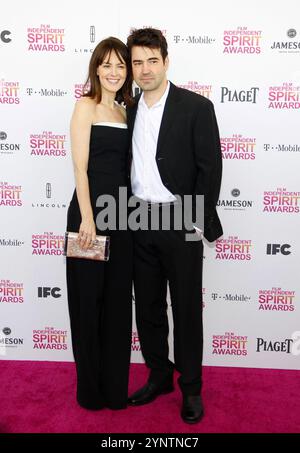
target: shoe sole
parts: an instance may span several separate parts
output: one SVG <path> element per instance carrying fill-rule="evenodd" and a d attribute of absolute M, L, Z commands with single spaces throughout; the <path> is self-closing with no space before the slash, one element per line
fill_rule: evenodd
<path fill-rule="evenodd" d="M 200 417 L 196 420 L 190 421 L 186 420 L 182 417 L 181 417 L 184 423 L 191 424 L 195 424 L 201 421 L 204 416 L 204 413 L 202 413 Z"/>

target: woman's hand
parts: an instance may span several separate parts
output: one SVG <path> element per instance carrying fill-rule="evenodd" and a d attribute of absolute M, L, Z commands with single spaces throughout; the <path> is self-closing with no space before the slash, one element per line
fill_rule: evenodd
<path fill-rule="evenodd" d="M 94 220 L 92 217 L 83 219 L 82 220 L 79 231 L 78 241 L 80 246 L 83 250 L 87 250 L 91 246 L 93 242 L 96 238 L 96 228 Z"/>

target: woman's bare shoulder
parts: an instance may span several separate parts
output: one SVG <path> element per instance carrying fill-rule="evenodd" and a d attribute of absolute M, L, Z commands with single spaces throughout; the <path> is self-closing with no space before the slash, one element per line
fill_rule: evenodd
<path fill-rule="evenodd" d="M 81 116 L 89 116 L 87 117 L 93 116 L 97 105 L 95 100 L 88 97 L 82 97 L 76 101 L 74 108 L 74 113 Z"/>
<path fill-rule="evenodd" d="M 97 105 L 95 100 L 89 97 L 81 97 L 81 98 L 77 100 L 75 106 L 79 108 L 80 109 L 94 109 L 96 106 Z"/>

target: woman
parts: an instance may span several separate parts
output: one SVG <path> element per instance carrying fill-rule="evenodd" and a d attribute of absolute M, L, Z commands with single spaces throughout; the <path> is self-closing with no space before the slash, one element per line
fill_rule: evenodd
<path fill-rule="evenodd" d="M 96 201 L 99 195 L 109 194 L 113 196 L 118 204 L 119 187 L 127 186 L 127 168 L 129 144 L 125 110 L 115 99 L 130 104 L 131 80 L 129 65 L 129 57 L 126 46 L 116 38 L 111 37 L 100 42 L 95 49 L 90 60 L 87 84 L 90 88 L 76 104 L 71 122 L 71 144 L 76 186 L 68 211 L 67 231 L 79 232 L 79 242 L 82 249 L 87 249 L 98 234 L 110 235 L 110 258 L 107 262 L 76 258 L 67 258 L 67 285 L 73 349 L 77 373 L 77 401 L 83 407 L 89 409 L 99 409 L 104 407 L 118 409 L 126 407 L 131 343 L 132 253 L 131 231 L 99 230 L 95 224 L 97 215 L 100 209 L 96 207 Z"/>

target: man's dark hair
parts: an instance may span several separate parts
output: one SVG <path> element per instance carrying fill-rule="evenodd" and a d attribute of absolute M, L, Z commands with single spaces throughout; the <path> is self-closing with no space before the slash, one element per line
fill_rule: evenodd
<path fill-rule="evenodd" d="M 161 31 L 157 29 L 151 28 L 145 28 L 141 29 L 134 29 L 128 37 L 127 42 L 127 46 L 131 55 L 133 45 L 134 46 L 147 47 L 153 49 L 160 49 L 163 61 L 164 62 L 168 54 L 167 42 Z"/>

